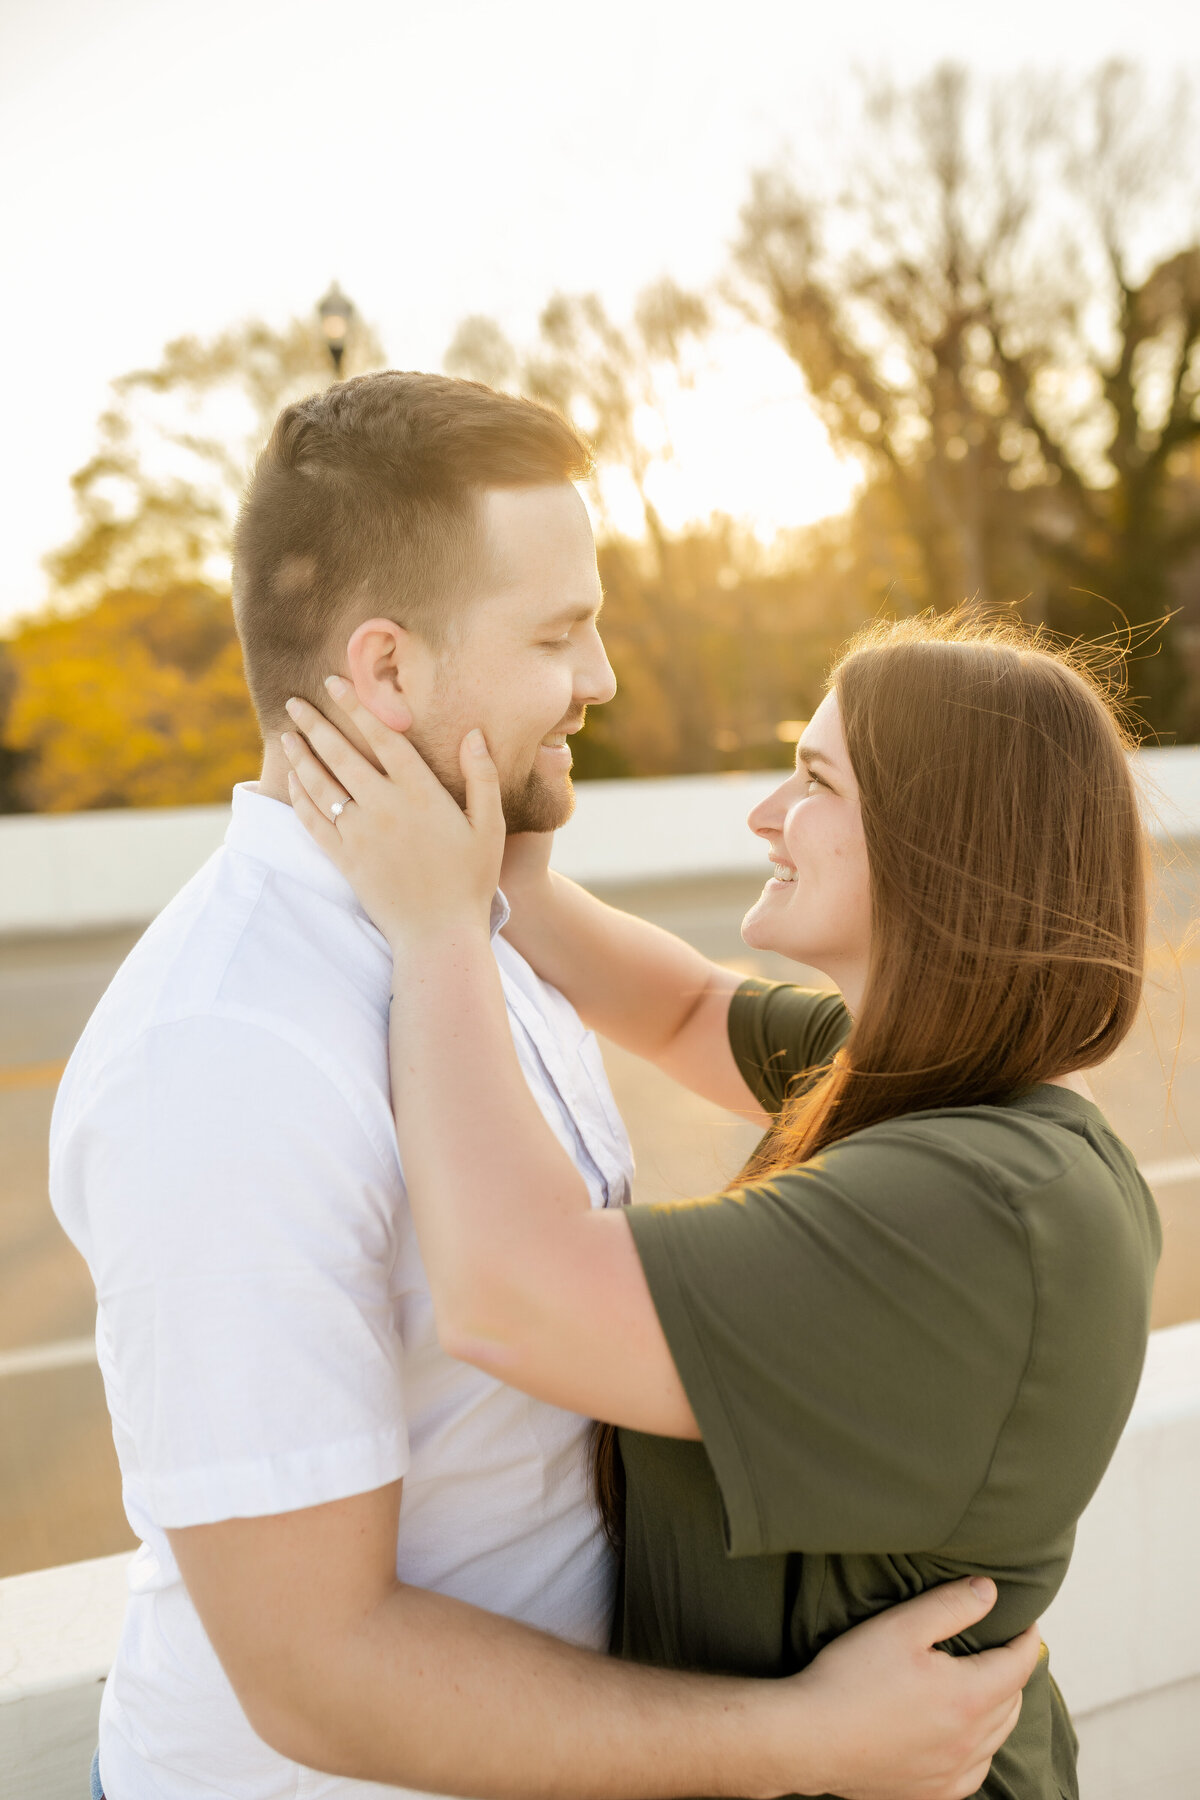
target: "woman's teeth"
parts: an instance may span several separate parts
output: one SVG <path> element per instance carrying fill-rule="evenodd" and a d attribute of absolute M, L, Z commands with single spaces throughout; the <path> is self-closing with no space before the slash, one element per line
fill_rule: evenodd
<path fill-rule="evenodd" d="M 797 871 L 792 867 L 772 862 L 771 866 L 775 880 L 785 883 L 795 882 Z"/>

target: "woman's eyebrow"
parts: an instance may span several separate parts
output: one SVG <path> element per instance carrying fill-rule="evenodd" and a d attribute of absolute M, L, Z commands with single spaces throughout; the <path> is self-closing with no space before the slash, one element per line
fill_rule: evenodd
<path fill-rule="evenodd" d="M 797 745 L 797 759 L 807 764 L 819 763 L 823 764 L 828 768 L 836 770 L 836 764 L 823 752 L 818 748 L 805 745 L 801 743 Z"/>

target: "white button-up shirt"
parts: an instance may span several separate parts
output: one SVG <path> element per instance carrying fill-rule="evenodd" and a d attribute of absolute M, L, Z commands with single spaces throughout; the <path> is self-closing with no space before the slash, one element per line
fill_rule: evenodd
<path fill-rule="evenodd" d="M 524 1396 L 442 1353 L 406 1197 L 390 1107 L 387 1042 L 392 956 L 347 884 L 287 806 L 239 786 L 226 843 L 141 938 L 83 1032 L 58 1094 L 51 1134 L 51 1196 L 60 1221 L 89 1263 L 98 1295 L 97 1341 L 130 1521 L 143 1546 L 132 1565 L 130 1607 L 101 1714 L 101 1772 L 115 1800 L 304 1800 L 399 1791 L 305 1772 L 272 1752 L 250 1729 L 183 1587 L 163 1529 L 305 1508 L 404 1479 L 397 1556 L 398 1576 L 599 1649 L 607 1643 L 614 1574 L 587 1485 L 585 1420 Z M 498 932 L 508 913 L 498 896 L 492 934 L 520 1064 L 547 1122 L 579 1166 L 594 1205 L 619 1205 L 629 1198 L 633 1161 L 595 1043 L 563 996 L 540 980 Z"/>

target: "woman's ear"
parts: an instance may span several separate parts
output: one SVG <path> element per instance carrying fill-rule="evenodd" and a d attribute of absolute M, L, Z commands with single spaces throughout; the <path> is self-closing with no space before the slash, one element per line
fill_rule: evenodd
<path fill-rule="evenodd" d="M 345 673 L 353 685 L 359 701 L 383 723 L 396 730 L 405 731 L 411 727 L 421 691 L 424 666 L 430 659 L 426 647 L 405 628 L 380 616 L 365 621 L 358 626 L 347 642 Z"/>

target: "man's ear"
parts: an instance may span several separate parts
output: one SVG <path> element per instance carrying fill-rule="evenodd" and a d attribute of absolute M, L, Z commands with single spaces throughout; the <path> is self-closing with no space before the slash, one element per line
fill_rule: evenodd
<path fill-rule="evenodd" d="M 414 721 L 414 701 L 420 693 L 422 667 L 429 659 L 428 649 L 405 628 L 385 618 L 377 617 L 361 623 L 348 640 L 346 652 L 346 671 L 360 702 L 382 722 L 399 731 L 407 731 Z"/>

